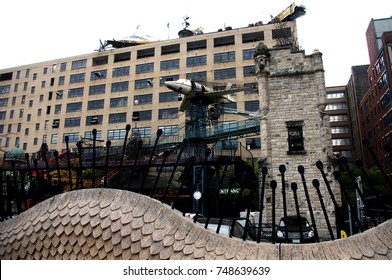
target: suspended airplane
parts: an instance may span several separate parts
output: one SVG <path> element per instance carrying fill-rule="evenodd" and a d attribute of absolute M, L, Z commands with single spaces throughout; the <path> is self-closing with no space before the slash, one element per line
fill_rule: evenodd
<path fill-rule="evenodd" d="M 100 46 L 98 50 L 96 51 L 102 51 L 114 48 L 114 49 L 138 45 L 146 44 L 154 42 L 157 42 L 158 40 L 151 37 L 147 35 L 146 36 L 142 36 L 132 35 L 133 36 L 125 37 L 126 38 L 115 40 L 117 39 L 107 40 L 103 42 L 100 39 Z"/>
<path fill-rule="evenodd" d="M 187 79 L 180 79 L 175 81 L 165 81 L 166 87 L 183 95 L 179 97 L 179 101 L 183 101 L 180 105 L 180 111 L 184 111 L 193 104 L 197 104 L 208 105 L 219 103 L 232 103 L 236 101 L 231 97 L 231 94 L 245 90 L 242 88 L 231 88 L 231 84 L 228 84 L 225 89 L 221 90 L 215 90 L 211 88 Z"/>

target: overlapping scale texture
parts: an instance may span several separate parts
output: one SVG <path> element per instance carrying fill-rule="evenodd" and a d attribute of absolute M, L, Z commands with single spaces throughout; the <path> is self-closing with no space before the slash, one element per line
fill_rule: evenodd
<path fill-rule="evenodd" d="M 388 221 L 377 227 L 346 239 L 303 245 L 282 245 L 244 241 L 219 235 L 206 229 L 167 206 L 151 198 L 127 191 L 107 189 L 89 189 L 69 192 L 54 197 L 39 204 L 11 220 L 0 223 L 0 259 L 80 259 L 99 260 L 108 259 L 112 260 L 151 259 L 169 260 L 174 259 L 291 259 L 392 259 L 392 221 Z"/>

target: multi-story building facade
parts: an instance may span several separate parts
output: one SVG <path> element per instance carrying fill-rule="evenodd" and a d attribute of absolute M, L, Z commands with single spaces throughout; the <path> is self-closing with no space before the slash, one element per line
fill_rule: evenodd
<path fill-rule="evenodd" d="M 362 145 L 360 129 L 359 116 L 358 111 L 359 103 L 362 99 L 366 93 L 369 88 L 369 82 L 367 74 L 368 69 L 370 65 L 360 65 L 356 66 L 352 66 L 351 71 L 351 75 L 346 87 L 347 98 L 349 111 L 349 116 L 351 128 L 352 139 L 353 157 L 353 161 L 358 159 L 363 160 L 362 155 Z"/>
<path fill-rule="evenodd" d="M 276 26 L 272 24 L 263 25 L 257 24 L 248 27 L 161 41 L 127 47 L 96 52 L 0 70 L 0 145 L 2 154 L 18 146 L 31 155 L 37 152 L 43 143 L 47 143 L 50 150 L 62 151 L 65 147 L 64 139 L 67 135 L 71 146 L 76 148 L 76 143 L 82 139 L 92 139 L 92 129 L 97 129 L 97 140 L 112 140 L 112 146 L 123 142 L 127 124 L 131 124 L 131 135 L 137 135 L 144 138 L 154 137 L 157 130 L 162 128 L 163 136 L 178 137 L 179 142 L 184 135 L 184 126 L 186 113 L 179 111 L 178 93 L 166 89 L 164 81 L 185 78 L 203 82 L 230 82 L 248 88 L 235 97 L 236 103 L 230 104 L 231 109 L 254 112 L 259 109 L 257 82 L 254 72 L 254 52 L 258 43 L 262 42 L 269 47 L 276 45 L 276 40 L 283 32 L 276 32 Z M 236 150 L 244 146 L 254 158 L 258 157 L 261 144 L 259 135 L 249 137 L 227 140 L 236 143 L 229 146 Z M 219 121 L 227 125 L 244 117 L 231 114 L 224 114 Z M 297 38 L 296 21 L 285 22 L 285 27 L 293 37 Z"/>
<path fill-rule="evenodd" d="M 354 159 L 352 132 L 352 128 L 350 122 L 350 118 L 348 101 L 348 97 L 347 93 L 346 86 L 335 86 L 326 88 L 326 105 L 325 112 L 329 115 L 330 121 L 332 142 L 333 152 L 337 157 L 344 156 L 350 161 L 353 161 Z"/>
<path fill-rule="evenodd" d="M 392 18 L 385 18 L 383 19 L 372 19 L 366 32 L 366 36 L 368 48 L 370 65 L 368 69 L 368 78 L 370 86 L 366 94 L 359 103 L 359 112 L 360 116 L 359 120 L 361 127 L 361 138 L 367 138 L 370 142 L 370 146 L 374 152 L 378 160 L 385 168 L 392 168 L 392 161 L 383 148 L 385 144 L 392 144 L 392 103 L 391 86 L 392 36 Z M 363 157 L 365 165 L 370 166 L 374 165 L 374 161 L 371 155 L 365 147 L 363 150 Z"/>

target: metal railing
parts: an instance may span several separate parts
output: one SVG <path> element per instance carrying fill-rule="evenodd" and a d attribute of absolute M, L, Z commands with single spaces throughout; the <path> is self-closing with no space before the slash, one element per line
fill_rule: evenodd
<path fill-rule="evenodd" d="M 260 166 L 260 174 L 255 174 L 254 160 L 250 165 L 237 157 L 226 156 L 214 157 L 214 151 L 205 146 L 203 156 L 199 158 L 187 152 L 192 144 L 185 138 L 175 149 L 166 150 L 158 155 L 157 150 L 162 132 L 158 130 L 154 144 L 144 151 L 141 139 L 130 150 L 126 136 L 120 153 L 110 154 L 111 141 L 107 141 L 105 158 L 97 159 L 95 155 L 95 136 L 93 140 L 93 157 L 87 161 L 83 157 L 82 148 L 78 142 L 78 153 L 73 155 L 66 153 L 65 157 L 59 158 L 56 152 L 54 158 L 48 159 L 45 155 L 39 162 L 36 158 L 32 162 L 27 153 L 24 161 L 16 162 L 12 160 L 3 164 L 0 174 L 0 184 L 2 188 L 0 200 L 1 220 L 8 219 L 47 198 L 62 192 L 86 188 L 105 187 L 121 189 L 140 193 L 154 198 L 182 212 L 184 216 L 188 213 L 193 213 L 194 222 L 202 222 L 205 228 L 210 228 L 213 220 L 215 230 L 219 233 L 223 227 L 230 226 L 230 236 L 236 236 L 246 240 L 276 242 L 276 191 L 282 192 L 283 212 L 284 219 L 288 216 L 286 203 L 289 195 L 294 199 L 297 218 L 300 218 L 298 191 L 304 191 L 316 242 L 320 242 L 318 226 L 314 213 L 315 202 L 321 206 L 330 241 L 341 237 L 341 231 L 345 226 L 346 219 L 351 219 L 360 232 L 378 224 L 382 220 L 390 219 L 392 215 L 391 189 L 390 178 L 376 161 L 385 182 L 385 190 L 381 192 L 376 189 L 361 161 L 355 162 L 376 201 L 377 209 L 369 203 L 369 196 L 365 197 L 363 190 L 359 188 L 346 157 L 339 158 L 340 171 L 334 171 L 333 175 L 338 183 L 345 202 L 351 210 L 358 208 L 348 191 L 354 189 L 362 203 L 363 218 L 353 215 L 349 217 L 343 212 L 343 208 L 337 201 L 328 180 L 321 160 L 314 164 L 319 171 L 321 180 L 306 177 L 305 169 L 301 164 L 296 168 L 302 182 L 292 182 L 289 190 L 285 179 L 286 165 L 279 165 L 280 181 L 272 180 L 267 183 L 268 171 L 267 166 Z M 334 206 L 336 219 L 332 225 L 324 203 L 329 198 Z M 266 214 L 265 197 L 267 191 L 271 192 L 271 212 Z M 310 197 L 309 192 L 310 187 L 315 189 L 318 197 Z M 325 187 L 329 197 L 322 197 L 320 190 Z M 267 214 L 273 221 L 269 224 L 265 223 L 264 218 Z M 240 231 L 236 230 L 237 223 L 241 224 Z M 69 143 L 66 137 L 66 149 L 69 150 Z M 251 219 L 254 212 L 258 213 L 256 218 Z M 286 239 L 289 234 L 285 225 Z M 239 218 L 241 210 L 243 219 Z"/>

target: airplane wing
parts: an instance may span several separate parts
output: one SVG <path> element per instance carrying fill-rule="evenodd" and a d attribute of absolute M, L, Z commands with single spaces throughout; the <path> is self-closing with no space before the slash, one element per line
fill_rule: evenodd
<path fill-rule="evenodd" d="M 239 92 L 244 91 L 244 89 L 242 88 L 236 88 L 234 89 L 229 89 L 214 91 L 205 92 L 205 95 L 209 97 L 219 97 L 221 96 L 233 94 Z"/>
<path fill-rule="evenodd" d="M 191 104 L 191 103 L 184 95 L 182 102 L 181 102 L 179 110 L 182 112 L 184 112 Z"/>

